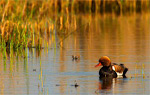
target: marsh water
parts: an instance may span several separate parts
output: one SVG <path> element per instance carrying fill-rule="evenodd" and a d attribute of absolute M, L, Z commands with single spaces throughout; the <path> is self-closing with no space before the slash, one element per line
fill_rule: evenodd
<path fill-rule="evenodd" d="M 12 56 L 8 56 L 4 59 L 2 51 L 0 54 L 0 94 L 12 94 L 16 95 L 27 94 L 41 95 L 45 94 L 50 95 L 91 95 L 114 94 L 149 94 L 150 86 L 150 26 L 150 14 L 134 14 L 130 15 L 125 15 L 120 16 L 108 15 L 73 15 L 59 17 L 69 20 L 62 24 L 59 22 L 55 24 L 54 34 L 49 35 L 55 35 L 54 38 L 50 38 L 51 36 L 47 39 L 48 46 L 44 48 L 44 41 L 43 44 L 43 48 L 39 50 L 35 48 L 25 48 L 25 51 L 28 57 L 21 56 L 17 57 L 16 55 Z M 99 58 L 104 55 L 109 56 L 112 62 L 121 63 L 125 64 L 129 70 L 127 73 L 127 78 L 118 78 L 110 80 L 99 80 L 99 76 L 98 72 L 101 67 L 96 68 L 94 67 L 98 62 Z M 72 60 L 72 54 L 81 57 L 77 60 Z"/>

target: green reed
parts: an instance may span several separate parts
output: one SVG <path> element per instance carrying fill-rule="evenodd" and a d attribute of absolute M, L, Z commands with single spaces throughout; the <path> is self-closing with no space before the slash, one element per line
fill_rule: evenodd
<path fill-rule="evenodd" d="M 150 2 L 147 0 L 132 0 L 134 1 L 128 0 L 89 0 L 85 1 L 77 0 L 66 0 L 68 1 L 60 0 L 44 0 L 38 1 L 34 0 L 28 1 L 30 0 L 1 0 L 0 3 L 0 47 L 3 53 L 3 57 L 7 59 L 7 51 L 11 52 L 12 55 L 13 53 L 20 56 L 20 51 L 27 48 L 35 48 L 39 50 L 40 51 L 44 41 L 44 47 L 48 48 L 49 44 L 47 40 L 47 39 L 51 39 L 50 43 L 53 43 L 55 49 L 57 46 L 56 37 L 58 35 L 63 38 L 68 32 L 64 31 L 68 29 L 70 23 L 68 22 L 69 14 L 74 14 L 78 13 L 87 14 L 96 13 L 102 15 L 106 13 L 121 15 L 126 14 L 124 13 L 144 12 L 149 12 L 150 7 Z M 64 16 L 60 16 L 60 14 L 66 15 Z M 14 50 L 14 52 L 11 51 Z M 57 35 L 56 34 L 57 31 Z"/>

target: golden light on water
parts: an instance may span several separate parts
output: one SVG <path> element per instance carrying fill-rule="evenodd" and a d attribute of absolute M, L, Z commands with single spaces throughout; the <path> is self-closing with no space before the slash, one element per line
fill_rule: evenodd
<path fill-rule="evenodd" d="M 0 40 L 0 91 L 1 94 L 75 94 L 106 94 L 104 93 L 113 94 L 149 94 L 149 68 L 150 56 L 149 58 L 150 50 L 150 19 L 149 6 L 150 2 L 145 0 L 137 1 L 136 0 L 123 2 L 118 0 L 116 1 L 115 0 L 103 2 L 94 0 L 85 1 L 77 0 L 66 0 L 68 1 L 58 0 L 31 1 L 25 0 L 26 1 L 1 0 L 0 3 Z M 99 58 L 105 55 L 109 56 L 112 62 L 121 63 L 125 64 L 129 69 L 126 79 L 119 78 L 111 80 L 106 80 L 100 81 L 99 78 L 98 72 L 100 68 L 93 68 L 97 63 Z M 79 56 L 78 60 L 72 59 L 72 55 Z M 100 8 L 101 3 L 105 5 Z M 110 9 L 106 8 L 110 6 Z"/>

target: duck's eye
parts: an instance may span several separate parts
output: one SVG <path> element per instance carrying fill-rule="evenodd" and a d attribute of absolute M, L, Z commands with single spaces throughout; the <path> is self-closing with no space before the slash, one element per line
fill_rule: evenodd
<path fill-rule="evenodd" d="M 106 62 L 101 62 L 101 64 L 104 64 Z"/>

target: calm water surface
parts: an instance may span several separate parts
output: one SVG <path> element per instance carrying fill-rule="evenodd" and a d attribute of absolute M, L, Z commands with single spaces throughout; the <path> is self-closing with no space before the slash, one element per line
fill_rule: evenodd
<path fill-rule="evenodd" d="M 130 16 L 118 16 L 120 17 L 106 15 L 102 16 L 85 16 L 87 15 L 79 16 L 72 16 L 68 18 L 71 23 L 67 31 L 69 31 L 68 36 L 55 36 L 56 43 L 51 45 L 47 48 L 45 48 L 39 51 L 35 49 L 26 49 L 27 54 L 28 58 L 20 57 L 7 57 L 7 59 L 3 58 L 1 52 L 0 59 L 0 94 L 27 94 L 44 95 L 42 94 L 53 95 L 57 94 L 60 95 L 91 95 L 114 94 L 149 94 L 150 86 L 150 26 L 150 14 L 142 15 L 137 14 Z M 93 67 L 97 64 L 99 58 L 105 55 L 109 56 L 112 62 L 121 63 L 125 64 L 129 69 L 127 73 L 127 79 L 119 78 L 111 80 L 106 80 L 100 81 L 98 73 L 101 67 L 97 68 Z M 72 55 L 77 55 L 81 57 L 78 61 L 72 60 Z M 75 84 L 79 85 L 76 88 Z M 57 28 L 56 33 L 57 35 Z"/>

